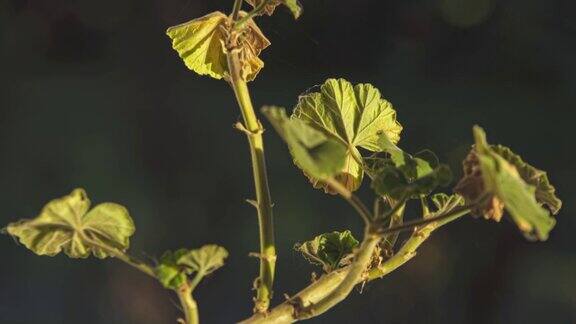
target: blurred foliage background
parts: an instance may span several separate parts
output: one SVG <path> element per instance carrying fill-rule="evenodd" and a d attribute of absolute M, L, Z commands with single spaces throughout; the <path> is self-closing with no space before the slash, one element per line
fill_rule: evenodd
<path fill-rule="evenodd" d="M 310 323 L 576 323 L 575 175 L 573 134 L 576 96 L 576 4 L 570 0 L 303 0 L 304 14 L 296 23 L 285 9 L 258 21 L 273 45 L 262 54 L 267 66 L 251 86 L 255 105 L 274 104 L 293 107 L 299 94 L 329 77 L 344 77 L 353 82 L 373 82 L 394 105 L 405 128 L 401 144 L 408 152 L 431 148 L 459 174 L 460 163 L 471 143 L 471 125 L 478 123 L 487 129 L 490 142 L 508 145 L 537 167 L 548 170 L 565 206 L 547 243 L 527 243 L 508 220 L 497 224 L 467 217 L 434 234 L 415 259 L 395 273 L 370 284 L 324 316 Z M 44 203 L 82 185 L 95 202 L 112 201 L 127 205 L 137 225 L 131 252 L 153 259 L 167 249 L 218 243 L 232 252 L 227 265 L 200 286 L 196 293 L 204 323 L 231 323 L 251 313 L 252 281 L 257 271 L 257 261 L 247 255 L 258 247 L 256 211 L 243 200 L 254 197 L 246 138 L 231 127 L 240 117 L 232 93 L 225 82 L 199 77 L 186 70 L 164 34 L 166 27 L 218 10 L 229 12 L 232 0 L 9 0 L 0 2 L 0 188 L 0 224 L 36 215 Z M 175 323 L 178 313 L 175 297 L 144 275 L 113 260 L 70 260 L 64 257 L 37 257 L 4 235 L 0 239 L 0 323 Z M 279 253 L 275 302 L 307 285 L 313 268 L 291 249 L 293 244 L 322 232 L 350 228 L 361 237 L 361 221 L 344 202 L 313 189 L 292 162 L 278 136 L 269 130 L 266 137 Z"/>

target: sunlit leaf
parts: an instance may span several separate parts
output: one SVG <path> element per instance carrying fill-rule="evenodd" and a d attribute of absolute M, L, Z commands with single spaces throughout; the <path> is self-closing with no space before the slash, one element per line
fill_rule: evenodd
<path fill-rule="evenodd" d="M 225 44 L 231 29 L 231 23 L 228 16 L 220 12 L 214 12 L 204 16 L 176 26 L 170 27 L 166 33 L 172 40 L 172 46 L 178 53 L 188 68 L 201 75 L 208 75 L 216 79 L 220 79 L 228 75 L 228 67 L 226 54 L 228 50 Z M 264 65 L 263 61 L 258 57 L 263 49 L 271 44 L 251 18 L 242 32 L 238 33 L 237 44 L 232 50 L 238 51 L 241 62 L 240 72 L 243 79 L 247 81 L 253 80 Z M 240 17 L 245 16 L 246 12 L 241 12 Z"/>
<path fill-rule="evenodd" d="M 321 132 L 311 127 L 306 123 L 298 119 L 292 119 L 288 118 L 284 109 L 277 107 L 268 106 L 262 109 L 263 113 L 287 144 L 296 164 L 307 174 L 312 177 L 318 179 L 325 179 L 337 175 L 345 164 L 346 154 L 346 147 L 339 142 L 327 136 Z"/>
<path fill-rule="evenodd" d="M 380 134 L 385 133 L 392 143 L 397 143 L 402 129 L 401 125 L 396 121 L 396 113 L 389 102 L 382 98 L 380 92 L 370 84 L 358 84 L 354 86 L 349 82 L 343 79 L 328 79 L 320 88 L 319 92 L 308 93 L 301 96 L 292 116 L 293 119 L 304 121 L 309 125 L 322 132 L 328 137 L 341 143 L 347 148 L 346 162 L 340 172 L 340 178 L 345 180 L 344 184 L 349 190 L 353 191 L 359 188 L 363 177 L 362 158 L 358 148 L 377 152 L 382 150 L 379 141 Z"/>
<path fill-rule="evenodd" d="M 187 276 L 193 273 L 197 273 L 202 277 L 211 273 L 224 265 L 224 260 L 228 257 L 228 253 L 226 249 L 217 245 L 205 245 L 200 248 L 191 250 L 187 249 L 179 249 L 174 252 L 170 251 L 166 251 L 161 258 L 159 263 L 156 268 L 156 276 L 163 286 L 170 289 L 177 289 L 183 285 L 187 280 Z"/>
<path fill-rule="evenodd" d="M 216 79 L 220 79 L 227 74 L 227 62 L 224 45 L 227 36 L 228 22 L 228 17 L 221 12 L 213 12 L 204 16 L 167 29 L 166 33 L 172 40 L 172 46 L 178 53 L 188 68 L 201 75 L 208 75 Z"/>
<path fill-rule="evenodd" d="M 554 186 L 552 186 L 545 171 L 538 169 L 523 161 L 521 157 L 505 146 L 500 145 L 491 146 L 495 153 L 496 153 L 505 159 L 514 166 L 523 180 L 530 185 L 534 186 L 536 190 L 535 196 L 537 201 L 541 204 L 546 206 L 550 210 L 552 214 L 557 214 L 562 206 L 562 202 L 556 195 Z"/>
<path fill-rule="evenodd" d="M 184 266 L 194 272 L 198 272 L 206 275 L 211 273 L 224 265 L 224 260 L 228 257 L 228 253 L 226 249 L 217 245 L 205 245 L 200 248 L 188 251 L 178 256 L 177 263 L 179 265 Z"/>
<path fill-rule="evenodd" d="M 110 250 L 125 251 L 129 246 L 129 239 L 135 230 L 134 224 L 128 212 L 123 206 L 113 203 L 102 203 L 90 210 L 90 201 L 83 189 L 75 189 L 71 194 L 51 201 L 43 208 L 39 216 L 33 219 L 28 219 L 9 224 L 6 229 L 7 233 L 15 237 L 24 245 L 38 255 L 54 256 L 62 251 L 71 258 L 87 258 L 92 252 L 96 257 L 103 258 L 110 256 Z"/>
<path fill-rule="evenodd" d="M 353 254 L 354 249 L 358 246 L 359 242 L 355 239 L 349 230 L 341 232 L 336 231 L 329 233 L 327 233 L 316 236 L 313 240 L 296 244 L 295 249 L 303 254 L 304 257 L 313 264 L 320 265 L 322 266 L 325 272 L 330 272 L 344 265 L 349 256 Z"/>
<path fill-rule="evenodd" d="M 472 204 L 482 197 L 487 201 L 476 209 L 475 213 L 497 220 L 501 217 L 501 210 L 506 209 L 518 227 L 528 239 L 546 240 L 550 231 L 555 226 L 555 220 L 546 209 L 539 204 L 536 197 L 537 187 L 523 179 L 515 165 L 518 161 L 513 164 L 496 152 L 501 151 L 510 158 L 510 152 L 500 149 L 495 150 L 487 143 L 484 131 L 476 125 L 473 130 L 475 141 L 475 145 L 464 164 L 464 176 L 457 186 L 455 190 L 464 196 Z M 550 202 L 554 206 L 559 206 L 554 202 Z M 544 191 L 550 190 L 544 186 Z"/>

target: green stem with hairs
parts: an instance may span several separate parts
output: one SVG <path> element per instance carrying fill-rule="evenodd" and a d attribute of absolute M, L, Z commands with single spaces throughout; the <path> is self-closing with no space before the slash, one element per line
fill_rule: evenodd
<path fill-rule="evenodd" d="M 357 252 L 353 264 L 326 274 L 283 303 L 273 308 L 267 314 L 256 314 L 240 323 L 247 324 L 273 324 L 290 323 L 316 316 L 328 310 L 336 305 L 347 296 L 355 285 L 364 282 L 373 280 L 384 276 L 403 265 L 414 257 L 417 249 L 430 235 L 434 230 L 467 214 L 472 206 L 466 208 L 455 208 L 435 217 L 433 222 L 415 228 L 414 232 L 408 240 L 395 255 L 377 267 L 366 272 L 367 266 L 372 252 L 380 237 L 373 234 L 367 233 L 361 247 Z M 404 227 L 393 227 L 387 233 L 404 230 Z"/>
<path fill-rule="evenodd" d="M 255 282 L 256 294 L 254 312 L 266 312 L 272 297 L 276 257 L 273 222 L 272 203 L 268 182 L 264 149 L 264 144 L 262 135 L 263 129 L 255 113 L 246 81 L 240 76 L 241 62 L 238 51 L 234 49 L 238 45 L 232 43 L 227 54 L 229 73 L 229 81 L 233 89 L 244 120 L 243 130 L 248 138 L 250 149 L 254 182 L 256 194 L 255 206 L 257 210 L 259 225 L 260 247 L 259 257 L 260 261 L 260 273 Z M 233 41 L 235 37 L 231 36 L 229 40 Z"/>

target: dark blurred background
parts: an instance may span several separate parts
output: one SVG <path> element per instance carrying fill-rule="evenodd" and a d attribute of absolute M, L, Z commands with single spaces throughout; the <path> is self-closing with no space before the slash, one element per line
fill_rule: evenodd
<path fill-rule="evenodd" d="M 261 55 L 267 66 L 251 85 L 255 105 L 274 104 L 293 107 L 298 94 L 332 76 L 373 83 L 394 104 L 404 129 L 401 145 L 410 152 L 431 148 L 457 172 L 471 142 L 471 125 L 478 123 L 486 128 L 491 142 L 507 144 L 536 166 L 548 171 L 564 202 L 557 226 L 546 243 L 528 243 L 508 220 L 498 224 L 466 217 L 434 234 L 411 263 L 381 280 L 372 283 L 312 323 L 576 323 L 576 249 L 574 207 L 574 125 L 576 94 L 576 4 L 571 0 L 303 0 L 304 14 L 296 23 L 285 9 L 257 21 L 273 44 Z M 258 248 L 256 211 L 243 200 L 254 197 L 246 138 L 231 127 L 240 117 L 231 91 L 225 82 L 198 76 L 187 70 L 165 36 L 165 28 L 216 10 L 230 12 L 232 0 L 8 0 L 0 4 L 0 224 L 36 215 L 44 203 L 82 185 L 95 203 L 111 201 L 127 205 L 138 227 L 130 251 L 152 259 L 168 249 L 214 243 L 224 245 L 231 253 L 226 266 L 200 285 L 196 294 L 204 323 L 231 323 L 249 315 L 252 305 L 251 283 L 257 272 L 257 261 L 247 255 Z M 0 239 L 0 323 L 174 323 L 179 313 L 175 297 L 149 278 L 115 260 L 71 260 L 63 256 L 52 258 L 36 256 L 4 235 Z M 273 132 L 266 133 L 272 195 L 274 199 L 279 257 L 275 304 L 307 285 L 313 268 L 291 249 L 294 243 L 323 232 L 350 228 L 361 238 L 361 221 L 344 202 L 313 189 L 293 165 L 283 144 Z"/>

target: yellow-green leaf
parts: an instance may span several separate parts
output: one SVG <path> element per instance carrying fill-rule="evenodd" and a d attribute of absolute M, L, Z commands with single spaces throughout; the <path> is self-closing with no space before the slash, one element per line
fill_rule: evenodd
<path fill-rule="evenodd" d="M 166 33 L 172 39 L 172 45 L 189 69 L 201 75 L 207 75 L 217 79 L 225 78 L 228 74 L 228 67 L 226 54 L 228 50 L 225 45 L 231 30 L 231 23 L 229 17 L 218 11 L 179 25 L 168 28 Z M 264 65 L 263 61 L 258 57 L 263 49 L 271 44 L 251 18 L 243 30 L 237 34 L 236 47 L 232 49 L 240 52 L 241 74 L 244 80 L 249 81 L 253 80 Z M 240 17 L 246 16 L 246 12 L 241 12 Z"/>
<path fill-rule="evenodd" d="M 15 237 L 24 245 L 38 255 L 54 256 L 62 251 L 71 258 L 87 258 L 92 252 L 96 257 L 103 258 L 110 256 L 109 250 L 126 251 L 129 246 L 129 239 L 135 230 L 134 224 L 127 210 L 123 206 L 113 203 L 106 203 L 100 204 L 90 210 L 90 201 L 83 189 L 75 189 L 71 194 L 51 201 L 43 208 L 39 216 L 33 219 L 28 219 L 9 224 L 6 229 L 7 233 Z"/>
<path fill-rule="evenodd" d="M 191 250 L 179 256 L 176 264 L 187 267 L 191 270 L 197 272 L 207 275 L 211 273 L 224 265 L 224 260 L 228 257 L 228 253 L 226 249 L 217 245 L 205 245 L 198 249 Z"/>
<path fill-rule="evenodd" d="M 475 141 L 475 151 L 478 157 L 478 162 L 481 170 L 484 187 L 485 192 L 495 195 L 502 203 L 518 227 L 528 239 L 533 239 L 546 240 L 550 231 L 554 226 L 556 222 L 549 212 L 540 205 L 536 198 L 536 187 L 526 182 L 520 175 L 516 167 L 495 151 L 487 142 L 485 133 L 482 128 L 475 126 L 473 130 Z"/>
<path fill-rule="evenodd" d="M 343 79 L 328 79 L 320 88 L 319 92 L 308 93 L 301 96 L 292 116 L 293 119 L 301 120 L 323 133 L 330 138 L 342 143 L 347 149 L 346 162 L 340 171 L 341 177 L 346 179 L 345 184 L 349 190 L 355 191 L 360 185 L 363 177 L 362 158 L 358 148 L 362 148 L 374 152 L 383 151 L 379 142 L 380 134 L 385 133 L 392 143 L 398 143 L 402 127 L 396 119 L 396 113 L 389 102 L 382 98 L 379 90 L 369 84 L 358 84 L 354 86 L 349 82 Z"/>
<path fill-rule="evenodd" d="M 496 145 L 491 147 L 495 152 L 505 159 L 514 166 L 523 180 L 536 188 L 536 199 L 539 203 L 548 207 L 552 214 L 557 214 L 562 206 L 562 201 L 556 196 L 555 191 L 556 191 L 555 187 L 551 184 L 545 171 L 538 169 L 527 163 L 518 155 L 516 154 L 509 148 L 501 145 Z"/>
<path fill-rule="evenodd" d="M 346 157 L 346 147 L 341 143 L 327 136 L 323 133 L 313 128 L 301 120 L 288 118 L 283 108 L 269 106 L 262 109 L 263 113 L 271 123 L 275 129 L 288 145 L 290 152 L 294 159 L 295 164 L 301 168 L 306 174 L 316 179 L 323 180 L 337 175 L 344 166 Z"/>
<path fill-rule="evenodd" d="M 228 22 L 228 17 L 221 12 L 217 11 L 179 25 L 168 28 L 166 33 L 172 40 L 172 46 L 178 53 L 188 68 L 201 75 L 208 75 L 216 79 L 220 79 L 226 75 L 227 71 L 227 62 L 224 47 Z"/>

